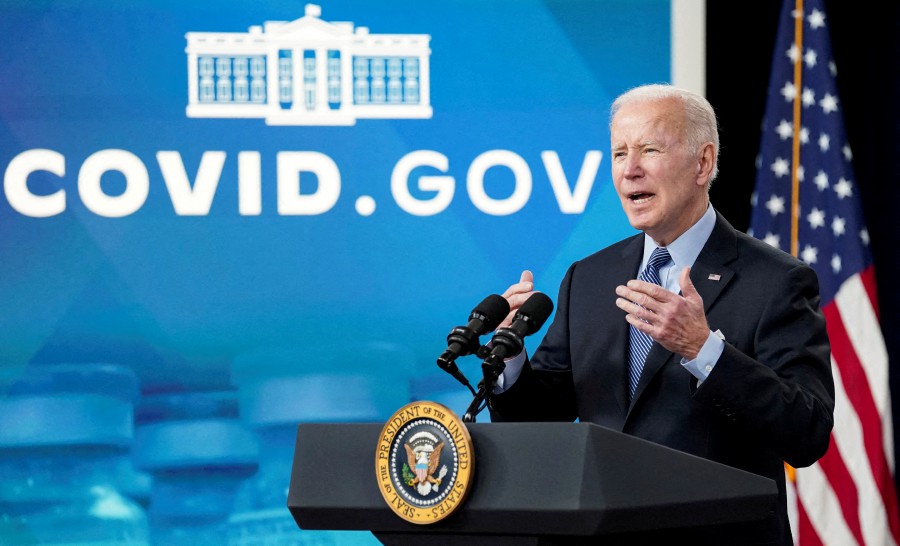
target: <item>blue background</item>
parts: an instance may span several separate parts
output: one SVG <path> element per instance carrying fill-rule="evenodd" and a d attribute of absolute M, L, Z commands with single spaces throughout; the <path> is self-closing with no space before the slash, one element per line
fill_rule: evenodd
<path fill-rule="evenodd" d="M 7 44 L 0 52 L 0 81 L 4 82 L 0 130 L 0 167 L 25 150 L 45 147 L 65 155 L 65 177 L 36 172 L 28 181 L 34 193 L 66 190 L 67 211 L 50 218 L 26 218 L 0 199 L 0 290 L 4 311 L 0 321 L 0 362 L 9 369 L 35 362 L 110 361 L 131 365 L 139 375 L 143 391 L 231 386 L 229 365 L 239 354 L 275 345 L 302 346 L 306 355 L 322 355 L 366 341 L 398 343 L 414 354 L 415 374 L 431 372 L 450 327 L 465 323 L 470 309 L 488 293 L 501 293 L 526 267 L 535 272 L 537 288 L 553 296 L 568 263 L 629 233 L 609 178 L 607 112 L 609 100 L 632 84 L 669 79 L 669 2 L 453 2 L 423 5 L 409 2 L 323 2 L 321 19 L 367 25 L 373 33 L 431 34 L 431 120 L 360 120 L 353 127 L 269 127 L 261 119 L 188 119 L 184 110 L 187 100 L 186 31 L 239 32 L 268 20 L 292 20 L 302 16 L 295 2 L 211 3 L 140 2 L 23 2 L 5 6 L 0 28 Z M 103 218 L 86 209 L 77 193 L 77 173 L 86 156 L 103 149 L 124 149 L 138 156 L 150 173 L 150 195 L 141 209 L 125 218 Z M 280 151 L 318 151 L 331 157 L 341 170 L 341 197 L 333 209 L 316 217 L 278 216 L 275 205 L 275 154 Z M 468 198 L 464 178 L 473 158 L 493 148 L 510 150 L 527 161 L 533 176 L 532 196 L 518 213 L 497 217 L 480 212 Z M 415 217 L 400 209 L 390 195 L 390 174 L 397 160 L 412 150 L 435 150 L 447 156 L 457 189 L 450 207 L 433 217 Z M 154 154 L 161 150 L 179 151 L 192 181 L 203 151 L 226 151 L 226 162 L 209 216 L 183 217 L 175 214 Z M 604 152 L 584 214 L 561 214 L 540 158 L 541 150 L 556 150 L 572 187 L 587 150 Z M 262 161 L 263 214 L 243 217 L 237 212 L 237 152 L 259 151 Z M 509 196 L 514 183 L 509 169 L 491 168 L 484 179 L 487 193 L 497 199 Z M 359 195 L 372 195 L 378 207 L 371 217 L 357 215 L 353 203 Z M 122 175 L 107 173 L 102 184 L 111 196 L 124 190 Z M 320 366 L 316 358 L 303 358 L 284 371 L 300 372 Z M 410 185 L 415 196 L 415 175 L 440 173 L 423 168 L 414 172 Z M 348 368 L 364 365 L 361 357 L 340 362 Z M 385 382 L 406 381 L 399 373 Z"/>
<path fill-rule="evenodd" d="M 261 119 L 188 118 L 186 32 L 247 32 L 249 26 L 303 17 L 303 5 L 296 2 L 73 1 L 7 1 L 0 6 L 0 173 L 22 152 L 47 148 L 65 157 L 65 175 L 33 172 L 27 186 L 37 195 L 66 191 L 66 211 L 44 219 L 22 215 L 0 194 L 0 514 L 6 517 L 18 493 L 17 456 L 54 459 L 25 472 L 35 479 L 35 498 L 55 497 L 80 466 L 75 445 L 110 427 L 95 443 L 125 448 L 134 462 L 115 484 L 147 511 L 156 544 L 224 544 L 225 522 L 232 510 L 243 533 L 259 515 L 272 545 L 278 532 L 291 541 L 297 530 L 285 508 L 295 425 L 302 421 L 381 421 L 412 399 L 437 400 L 462 415 L 472 394 L 435 366 L 451 327 L 465 324 L 471 309 L 487 295 L 502 292 L 527 268 L 534 272 L 537 288 L 554 298 L 568 264 L 632 233 L 610 181 L 607 111 L 612 98 L 633 85 L 670 80 L 670 4 L 668 0 L 600 1 L 323 1 L 321 17 L 326 22 L 349 21 L 376 34 L 428 34 L 431 38 L 430 75 L 431 119 L 360 119 L 351 127 L 269 126 Z M 136 154 L 149 173 L 149 195 L 140 210 L 118 219 L 99 216 L 86 207 L 78 193 L 78 171 L 91 154 L 114 148 Z M 276 212 L 276 155 L 288 151 L 313 151 L 329 156 L 339 167 L 341 190 L 337 205 L 323 214 L 285 217 Z M 496 216 L 478 210 L 466 191 L 466 174 L 475 157 L 492 150 L 509 150 L 527 161 L 534 183 L 527 203 L 514 214 Z M 227 159 L 208 215 L 176 215 L 156 158 L 159 151 L 177 151 L 192 182 L 204 152 L 224 151 Z M 449 158 L 448 173 L 420 167 L 410 175 L 409 191 L 420 200 L 434 195 L 416 188 L 420 176 L 446 175 L 455 178 L 454 200 L 441 213 L 423 217 L 404 212 L 391 195 L 391 174 L 399 159 L 415 150 L 433 150 Z M 603 156 L 583 213 L 562 213 L 540 156 L 555 151 L 572 189 L 586 154 L 595 149 Z M 243 217 L 238 210 L 237 155 L 246 150 L 261 156 L 262 213 Z M 25 513 L 21 529 L 0 526 L 0 543 L 18 533 L 39 545 L 54 525 Z M 488 169 L 484 189 L 494 200 L 511 196 L 515 182 L 509 168 Z M 136 376 L 136 388 L 119 374 L 80 377 L 73 369 L 95 370 L 98 363 L 118 365 Z M 104 191 L 113 197 L 126 189 L 123 175 L 109 171 L 101 180 Z M 476 357 L 464 357 L 458 364 L 474 384 L 482 373 Z M 97 395 L 132 406 L 133 414 L 103 411 Z M 354 204 L 359 196 L 371 196 L 377 205 L 372 216 L 359 215 Z M 67 398 L 72 415 L 59 415 L 44 397 Z M 61 448 L 62 461 L 47 451 L 16 451 L 33 444 Z M 196 528 L 172 529 L 172 514 L 183 516 Z M 43 376 L 51 364 L 68 364 L 65 374 Z M 353 543 L 350 539 L 319 536 L 317 544 Z M 309 174 L 302 175 L 301 189 L 311 191 Z M 526 340 L 532 351 L 544 331 Z M 58 534 L 69 539 L 71 530 L 61 525 Z M 135 431 L 121 429 L 123 415 Z M 19 411 L 33 402 L 33 414 Z"/>

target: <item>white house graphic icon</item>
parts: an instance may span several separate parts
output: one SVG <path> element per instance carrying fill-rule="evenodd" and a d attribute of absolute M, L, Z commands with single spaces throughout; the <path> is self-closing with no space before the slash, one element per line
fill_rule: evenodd
<path fill-rule="evenodd" d="M 370 34 L 365 26 L 354 29 L 351 22 L 326 22 L 320 19 L 321 8 L 307 3 L 304 17 L 291 22 L 266 21 L 264 27 L 252 26 L 247 33 L 187 32 L 188 95 L 187 116 L 194 118 L 264 118 L 268 125 L 353 125 L 359 118 L 431 118 L 429 67 L 431 35 L 399 34 Z"/>

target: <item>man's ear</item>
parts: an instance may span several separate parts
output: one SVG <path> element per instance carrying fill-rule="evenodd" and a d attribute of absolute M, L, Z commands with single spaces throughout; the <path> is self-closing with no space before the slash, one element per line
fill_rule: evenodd
<path fill-rule="evenodd" d="M 706 142 L 700 149 L 697 164 L 697 184 L 703 186 L 707 185 L 711 176 L 715 159 L 715 145 L 711 142 Z"/>

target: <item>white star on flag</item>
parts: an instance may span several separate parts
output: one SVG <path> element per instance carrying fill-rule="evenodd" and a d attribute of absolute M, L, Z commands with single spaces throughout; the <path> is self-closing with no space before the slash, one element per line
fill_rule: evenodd
<path fill-rule="evenodd" d="M 772 195 L 766 204 L 766 208 L 770 211 L 771 215 L 774 216 L 785 211 L 785 203 L 783 198 L 776 195 Z"/>
<path fill-rule="evenodd" d="M 834 189 L 840 200 L 849 197 L 853 195 L 851 184 L 847 179 L 841 178 L 835 186 Z"/>
<path fill-rule="evenodd" d="M 784 176 L 790 173 L 790 164 L 786 159 L 779 157 L 772 163 L 771 169 L 779 178 Z"/>
<path fill-rule="evenodd" d="M 816 176 L 814 181 L 819 190 L 823 191 L 829 187 L 828 176 L 824 171 L 820 170 Z"/>
<path fill-rule="evenodd" d="M 825 224 L 825 216 L 824 211 L 814 207 L 807 217 L 808 222 L 813 229 L 824 226 Z"/>
<path fill-rule="evenodd" d="M 845 226 L 846 222 L 843 218 L 836 216 L 833 220 L 831 225 L 832 231 L 836 237 L 844 234 L 845 230 Z"/>
<path fill-rule="evenodd" d="M 817 259 L 818 249 L 810 245 L 806 245 L 806 246 L 800 254 L 801 259 L 807 263 L 811 265 L 816 263 Z"/>

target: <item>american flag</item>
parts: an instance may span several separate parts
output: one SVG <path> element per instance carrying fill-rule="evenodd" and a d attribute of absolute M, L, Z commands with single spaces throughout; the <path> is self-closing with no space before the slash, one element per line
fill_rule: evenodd
<path fill-rule="evenodd" d="M 893 433 L 888 375 L 888 358 L 879 323 L 873 263 L 849 146 L 845 134 L 842 104 L 838 97 L 828 26 L 823 0 L 785 0 L 775 49 L 757 171 L 751 225 L 752 235 L 800 258 L 816 270 L 820 280 L 823 310 L 831 343 L 831 357 L 836 393 L 835 422 L 828 453 L 813 466 L 799 469 L 788 468 L 789 513 L 796 545 L 897 545 L 900 541 L 897 495 L 894 482 Z"/>

